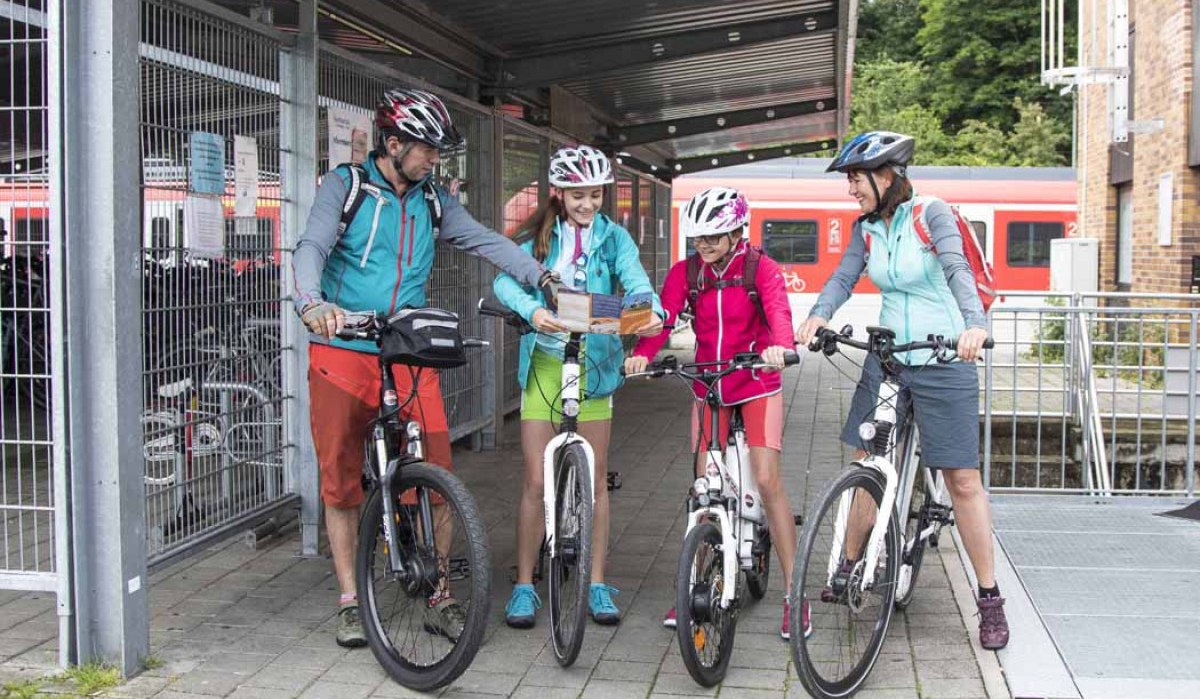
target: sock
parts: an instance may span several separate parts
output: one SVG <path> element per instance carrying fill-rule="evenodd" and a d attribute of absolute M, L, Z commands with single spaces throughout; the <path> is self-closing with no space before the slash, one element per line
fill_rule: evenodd
<path fill-rule="evenodd" d="M 357 597 L 355 593 L 342 593 L 339 598 L 339 607 L 353 606 L 357 606 Z"/>
<path fill-rule="evenodd" d="M 998 584 L 994 584 L 991 588 L 978 587 L 978 595 L 979 599 L 992 598 L 998 598 L 1000 595 Z"/>

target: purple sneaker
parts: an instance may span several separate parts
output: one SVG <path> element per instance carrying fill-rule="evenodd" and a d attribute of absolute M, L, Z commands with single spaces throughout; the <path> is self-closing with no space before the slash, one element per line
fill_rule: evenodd
<path fill-rule="evenodd" d="M 999 597 L 990 597 L 977 600 L 977 606 L 980 618 L 980 641 L 983 648 L 989 650 L 998 650 L 1003 648 L 1007 645 L 1009 638 L 1009 628 L 1003 608 L 1005 600 Z"/>

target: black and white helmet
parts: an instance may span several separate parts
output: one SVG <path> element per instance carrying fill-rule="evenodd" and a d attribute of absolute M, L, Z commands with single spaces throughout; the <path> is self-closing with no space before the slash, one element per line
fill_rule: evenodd
<path fill-rule="evenodd" d="M 697 194 L 685 204 L 681 212 L 680 227 L 686 238 L 736 232 L 740 237 L 743 229 L 749 224 L 750 210 L 746 198 L 735 189 L 716 185 Z"/>
<path fill-rule="evenodd" d="M 612 183 L 614 179 L 609 159 L 599 150 L 587 145 L 561 147 L 550 157 L 549 172 L 549 184 L 554 187 L 564 188 L 601 186 Z"/>
<path fill-rule="evenodd" d="M 466 143 L 453 124 L 449 112 L 440 98 L 426 91 L 415 89 L 399 88 L 387 91 L 376 110 L 376 125 L 382 136 L 394 134 L 402 138 L 421 142 L 440 150 L 457 150 Z"/>

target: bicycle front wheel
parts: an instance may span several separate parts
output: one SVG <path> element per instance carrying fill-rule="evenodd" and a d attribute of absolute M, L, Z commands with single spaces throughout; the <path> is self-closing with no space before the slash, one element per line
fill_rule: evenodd
<path fill-rule="evenodd" d="M 368 498 L 361 520 L 356 564 L 357 586 L 365 635 L 378 662 L 398 684 L 425 692 L 449 684 L 470 665 L 483 640 L 490 603 L 490 565 L 485 526 L 476 505 L 465 485 L 449 471 L 433 465 L 419 463 L 403 466 L 393 484 L 396 538 L 395 544 L 402 560 L 402 570 L 393 571 L 389 561 L 389 545 L 384 532 L 383 495 L 378 488 Z"/>
<path fill-rule="evenodd" d="M 733 649 L 733 642 L 736 631 L 736 602 L 728 608 L 722 608 L 719 602 L 726 585 L 737 585 L 737 579 L 727 580 L 724 575 L 722 549 L 723 543 L 720 529 L 709 521 L 695 526 L 685 539 L 677 574 L 676 591 L 677 636 L 684 665 L 695 681 L 704 687 L 711 687 L 724 679 Z"/>
<path fill-rule="evenodd" d="M 592 548 L 592 516 L 593 512 L 592 487 L 587 456 L 579 443 L 573 443 L 560 450 L 555 468 L 555 481 L 556 503 L 554 515 L 556 524 L 555 555 L 550 559 L 549 594 L 550 619 L 555 656 L 560 665 L 569 667 L 576 659 L 580 651 L 585 628 L 590 580 Z"/>
<path fill-rule="evenodd" d="M 880 509 L 885 483 L 878 471 L 858 467 L 833 480 L 819 497 L 802 530 L 790 598 L 792 609 L 800 611 L 803 599 L 810 603 L 812 632 L 808 639 L 802 627 L 802 614 L 792 614 L 790 646 L 799 677 L 810 695 L 825 698 L 846 697 L 860 689 L 877 659 L 893 613 L 897 574 L 898 533 L 895 518 L 890 515 L 886 535 L 875 565 L 873 583 L 864 583 L 866 543 Z"/>

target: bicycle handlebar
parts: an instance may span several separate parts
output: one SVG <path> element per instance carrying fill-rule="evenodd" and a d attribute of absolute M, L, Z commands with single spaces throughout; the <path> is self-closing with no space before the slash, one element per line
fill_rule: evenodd
<path fill-rule="evenodd" d="M 376 312 L 346 312 L 344 327 L 336 333 L 337 337 L 346 340 L 364 340 L 378 343 L 387 322 Z M 468 337 L 462 337 L 462 345 L 466 348 L 476 348 L 489 347 L 491 343 L 480 338 Z"/>
<path fill-rule="evenodd" d="M 916 341 L 894 345 L 895 333 L 888 328 L 877 326 L 867 326 L 868 340 L 862 341 L 852 339 L 853 328 L 847 325 L 839 332 L 826 327 L 820 328 L 809 345 L 809 350 L 831 356 L 836 352 L 839 344 L 862 350 L 886 360 L 897 354 L 922 350 L 932 350 L 938 361 L 943 363 L 951 360 L 947 355 L 957 347 L 958 338 L 947 339 L 941 336 L 929 335 L 925 341 Z M 984 341 L 983 349 L 994 349 L 994 340 L 989 338 Z"/>
<path fill-rule="evenodd" d="M 780 367 L 764 362 L 760 354 L 752 352 L 737 353 L 731 360 L 720 360 L 679 364 L 674 356 L 669 356 L 660 361 L 651 363 L 645 371 L 626 375 L 622 366 L 620 373 L 628 378 L 644 377 L 657 378 L 669 375 L 676 375 L 688 380 L 698 380 L 712 385 L 721 378 L 737 370 L 776 368 Z M 796 351 L 788 350 L 784 352 L 784 367 L 796 365 L 800 362 L 800 356 Z M 726 367 L 717 371 L 708 371 L 708 367 L 722 366 Z"/>

